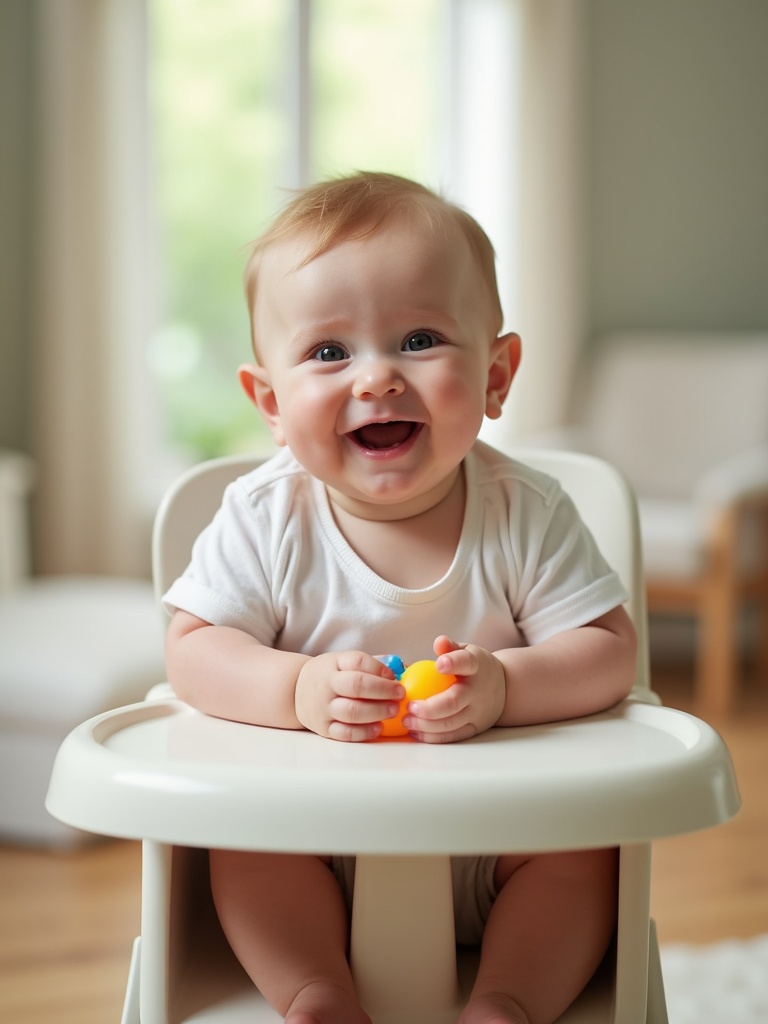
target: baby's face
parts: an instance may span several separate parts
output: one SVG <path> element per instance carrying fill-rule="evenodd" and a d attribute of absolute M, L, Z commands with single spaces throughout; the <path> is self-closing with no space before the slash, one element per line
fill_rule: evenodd
<path fill-rule="evenodd" d="M 305 247 L 303 238 L 281 242 L 265 252 L 261 267 L 254 323 L 261 366 L 254 394 L 278 444 L 287 444 L 302 466 L 327 485 L 332 500 L 371 519 L 413 515 L 436 504 L 455 480 L 461 462 L 475 441 L 485 413 L 498 416 L 500 381 L 509 382 L 505 364 L 510 340 L 497 338 L 485 288 L 463 237 L 416 227 L 391 217 L 372 237 L 345 240 L 298 269 Z"/>

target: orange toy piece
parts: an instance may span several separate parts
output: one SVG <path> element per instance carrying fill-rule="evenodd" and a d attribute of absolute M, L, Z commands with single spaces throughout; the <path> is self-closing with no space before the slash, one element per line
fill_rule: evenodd
<path fill-rule="evenodd" d="M 409 701 L 422 700 L 447 689 L 457 681 L 457 677 L 451 674 L 439 673 L 433 660 L 421 660 L 407 667 L 400 677 L 400 681 L 407 691 L 401 701 L 399 713 L 394 717 L 383 721 L 382 737 L 394 737 L 408 735 L 408 731 L 403 725 L 402 720 L 407 711 Z"/>

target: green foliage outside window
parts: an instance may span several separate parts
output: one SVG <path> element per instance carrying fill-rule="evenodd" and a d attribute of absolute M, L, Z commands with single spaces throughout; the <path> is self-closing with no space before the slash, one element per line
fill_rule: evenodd
<path fill-rule="evenodd" d="M 284 202 L 293 141 L 285 99 L 289 86 L 292 3 L 284 0 L 155 0 L 151 5 L 151 109 L 153 121 L 154 197 L 158 227 L 160 320 L 148 354 L 168 442 L 198 459 L 256 447 L 266 436 L 258 416 L 239 390 L 235 375 L 238 364 L 250 358 L 248 321 L 240 281 L 249 243 Z M 362 168 L 389 170 L 439 186 L 442 47 L 441 20 L 445 0 L 313 0 L 311 20 L 311 157 L 313 178 Z"/>

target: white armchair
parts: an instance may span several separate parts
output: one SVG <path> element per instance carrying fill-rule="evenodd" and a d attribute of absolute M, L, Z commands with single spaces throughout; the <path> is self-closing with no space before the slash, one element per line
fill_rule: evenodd
<path fill-rule="evenodd" d="M 638 494 L 650 612 L 694 615 L 698 621 L 696 692 L 699 713 L 714 718 L 730 709 L 740 671 L 742 610 L 748 602 L 758 606 L 758 663 L 764 681 L 768 675 L 768 334 L 727 334 L 664 332 L 625 332 L 604 337 L 595 348 L 576 391 L 570 428 L 536 439 L 601 455 L 624 470 Z"/>

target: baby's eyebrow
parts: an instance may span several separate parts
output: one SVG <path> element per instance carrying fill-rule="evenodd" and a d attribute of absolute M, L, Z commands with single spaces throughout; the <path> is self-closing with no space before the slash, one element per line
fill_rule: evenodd
<path fill-rule="evenodd" d="M 335 318 L 331 319 L 308 323 L 298 328 L 292 337 L 290 341 L 305 342 L 309 340 L 315 340 L 326 338 L 331 338 L 335 335 L 342 335 L 351 332 L 354 328 L 353 323 L 345 318 Z"/>
<path fill-rule="evenodd" d="M 287 346 L 290 351 L 300 353 L 308 350 L 319 344 L 344 343 L 344 339 L 347 335 L 338 325 L 334 326 L 323 324 L 316 327 L 312 326 L 303 327 L 293 333 L 287 340 Z"/>
<path fill-rule="evenodd" d="M 427 327 L 431 325 L 440 325 L 447 328 L 457 328 L 461 325 L 455 318 L 443 310 L 439 309 L 420 309 L 405 310 L 402 314 L 403 322 L 411 323 L 413 327 L 405 329 L 419 329 L 419 327 Z"/>

